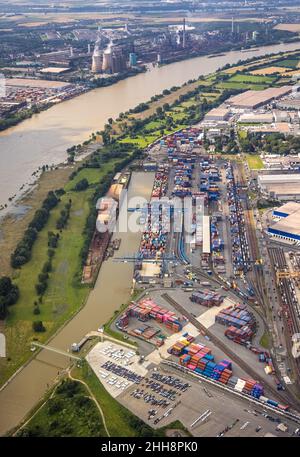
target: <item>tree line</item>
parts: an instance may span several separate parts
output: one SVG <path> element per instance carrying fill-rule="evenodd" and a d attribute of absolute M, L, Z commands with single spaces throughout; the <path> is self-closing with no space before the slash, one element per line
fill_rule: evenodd
<path fill-rule="evenodd" d="M 37 238 L 38 234 L 43 228 L 47 222 L 49 218 L 51 210 L 56 207 L 60 200 L 59 195 L 61 195 L 61 190 L 57 191 L 49 191 L 47 197 L 43 202 L 41 208 L 36 211 L 32 220 L 29 224 L 24 234 L 22 240 L 18 244 L 15 250 L 11 256 L 11 266 L 14 268 L 18 268 L 27 263 L 31 258 L 31 254 L 33 246 Z"/>

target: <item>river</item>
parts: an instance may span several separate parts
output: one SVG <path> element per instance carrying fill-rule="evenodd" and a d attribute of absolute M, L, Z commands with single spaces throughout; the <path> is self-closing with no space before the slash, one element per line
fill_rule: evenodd
<path fill-rule="evenodd" d="M 19 193 L 19 189 L 23 184 L 27 185 L 33 181 L 32 174 L 38 167 L 47 164 L 57 164 L 63 162 L 66 158 L 66 149 L 74 144 L 82 143 L 91 133 L 102 129 L 108 118 L 116 118 L 120 112 L 124 112 L 142 102 L 149 100 L 153 95 L 161 93 L 165 89 L 175 85 L 179 86 L 191 79 L 211 73 L 228 63 L 233 64 L 253 56 L 257 56 L 300 48 L 300 42 L 263 47 L 257 50 L 248 52 L 234 51 L 213 58 L 201 57 L 183 61 L 160 67 L 155 67 L 145 73 L 121 81 L 109 87 L 96 89 L 70 100 L 66 101 L 38 114 L 16 126 L 0 133 L 0 205 L 8 202 L 8 198 Z"/>
<path fill-rule="evenodd" d="M 228 63 L 235 63 L 241 59 L 245 59 L 253 55 L 258 56 L 263 54 L 295 49 L 300 47 L 300 43 L 287 45 L 280 45 L 262 48 L 257 51 L 247 53 L 230 52 L 226 55 L 213 58 L 202 57 L 153 69 L 149 72 L 120 82 L 113 86 L 103 89 L 98 89 L 56 106 L 35 116 L 16 127 L 3 132 L 0 137 L 0 194 L 2 200 L 13 193 L 28 177 L 37 166 L 46 162 L 60 162 L 65 156 L 65 150 L 69 145 L 82 141 L 90 132 L 101 129 L 108 117 L 116 117 L 120 112 L 128 109 L 173 85 L 180 85 L 186 81 L 212 72 Z M 51 346 L 64 350 L 68 349 L 73 342 L 78 342 L 85 334 L 106 322 L 116 309 L 129 299 L 133 268 L 131 264 L 117 263 L 109 260 L 103 264 L 94 289 L 91 293 L 85 306 L 51 341 Z M 68 364 L 68 358 L 43 350 L 18 373 L 7 386 L 0 391 L 0 436 L 17 425 L 35 405 L 45 392 L 48 384 L 51 385 L 58 372 Z M 134 173 L 129 188 L 129 196 L 138 195 L 148 198 L 152 187 L 153 174 Z M 140 234 L 122 233 L 117 236 L 123 240 L 118 255 L 123 255 L 135 252 L 139 246 Z"/>

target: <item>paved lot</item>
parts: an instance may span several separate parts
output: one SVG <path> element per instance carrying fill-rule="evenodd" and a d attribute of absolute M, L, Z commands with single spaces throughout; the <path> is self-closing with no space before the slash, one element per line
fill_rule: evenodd
<path fill-rule="evenodd" d="M 242 399 L 240 400 L 233 396 L 205 383 L 194 380 L 189 376 L 182 376 L 175 371 L 167 369 L 164 367 L 159 367 L 159 373 L 172 375 L 182 380 L 187 382 L 191 385 L 186 392 L 176 395 L 176 399 L 169 404 L 166 408 L 159 408 L 150 405 L 142 399 L 133 398 L 130 394 L 136 389 L 132 387 L 121 394 L 118 399 L 122 404 L 128 408 L 154 428 L 165 426 L 169 423 L 175 420 L 179 420 L 191 431 L 194 436 L 210 436 L 215 437 L 225 430 L 226 427 L 231 425 L 238 419 L 239 419 L 232 429 L 224 433 L 224 436 L 257 436 L 264 437 L 267 433 L 276 436 L 289 436 L 297 427 L 292 423 L 284 422 L 288 424 L 289 428 L 287 433 L 276 431 L 277 422 L 272 422 L 268 419 L 262 416 L 263 409 L 255 406 Z M 193 428 L 191 424 L 205 412 L 211 413 L 204 422 L 199 421 Z M 167 417 L 163 417 L 156 425 L 154 422 L 155 418 L 163 416 L 170 408 L 174 408 Z M 152 409 L 157 409 L 157 413 L 153 418 L 149 419 L 148 411 Z M 257 433 L 256 430 L 258 426 L 262 427 Z M 149 389 L 144 387 L 146 395 Z M 276 414 L 272 414 L 272 417 L 277 418 Z"/>
<path fill-rule="evenodd" d="M 139 357 L 135 352 L 116 344 L 105 341 L 97 343 L 89 353 L 86 358 L 99 380 L 114 399 L 124 390 L 128 387 L 134 384 L 135 385 L 133 376 L 129 378 L 124 376 L 119 375 L 102 366 L 109 361 L 119 368 L 124 368 L 134 375 L 134 374 L 143 377 L 147 374 L 147 370 L 139 362 Z"/>

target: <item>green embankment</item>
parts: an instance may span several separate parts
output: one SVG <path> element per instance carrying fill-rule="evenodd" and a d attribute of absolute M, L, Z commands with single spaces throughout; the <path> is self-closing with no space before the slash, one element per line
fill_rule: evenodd
<path fill-rule="evenodd" d="M 15 277 L 14 282 L 18 285 L 20 292 L 20 297 L 16 305 L 10 307 L 10 312 L 6 322 L 6 340 L 9 357 L 6 362 L 0 359 L 0 383 L 9 377 L 30 355 L 30 348 L 29 344 L 33 337 L 37 337 L 41 341 L 46 341 L 52 333 L 77 311 L 86 298 L 89 292 L 89 287 L 80 284 L 81 265 L 80 260 L 80 254 L 84 241 L 83 232 L 87 217 L 90 211 L 90 200 L 97 184 L 106 173 L 112 170 L 117 161 L 115 158 L 101 168 L 81 170 L 75 178 L 65 185 L 66 194 L 61 197 L 61 202 L 51 211 L 49 219 L 45 227 L 39 232 L 38 237 L 33 247 L 31 260 L 20 269 L 15 271 Z M 41 304 L 39 304 L 40 314 L 33 314 L 34 302 L 39 301 L 35 288 L 44 263 L 48 260 L 48 231 L 59 232 L 56 228 L 56 223 L 63 208 L 70 198 L 72 202 L 70 217 L 66 227 L 61 231 L 59 240 L 52 263 L 53 267 L 49 275 L 48 286 Z M 84 178 L 88 179 L 90 185 L 85 191 L 77 192 L 72 190 L 77 182 Z M 37 334 L 32 331 L 32 322 L 42 320 L 47 332 Z"/>

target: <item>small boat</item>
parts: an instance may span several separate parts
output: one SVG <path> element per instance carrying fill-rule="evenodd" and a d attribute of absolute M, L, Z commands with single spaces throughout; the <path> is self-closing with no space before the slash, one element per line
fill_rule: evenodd
<path fill-rule="evenodd" d="M 220 56 L 224 56 L 227 54 L 221 53 L 219 54 L 215 54 L 208 56 L 209 60 L 211 58 L 222 57 Z"/>

